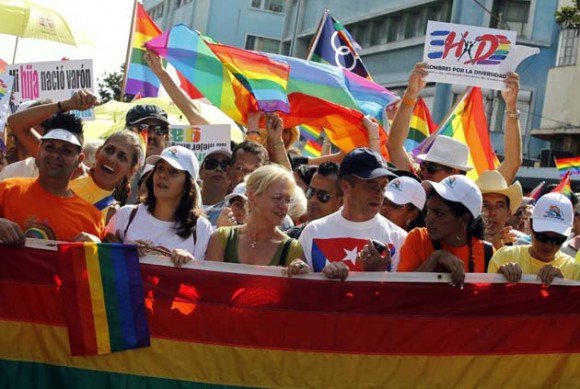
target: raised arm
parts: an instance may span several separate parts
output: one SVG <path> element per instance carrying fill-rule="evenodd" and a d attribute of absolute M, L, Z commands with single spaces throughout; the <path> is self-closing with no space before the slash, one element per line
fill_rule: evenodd
<path fill-rule="evenodd" d="M 154 73 L 158 78 L 172 100 L 185 116 L 191 125 L 199 125 L 210 124 L 207 120 L 200 115 L 194 103 L 184 91 L 177 85 L 163 66 L 161 59 L 155 52 L 147 51 L 144 55 L 144 59 Z"/>
<path fill-rule="evenodd" d="M 425 63 L 417 63 L 409 77 L 408 85 L 400 105 L 391 125 L 391 129 L 387 145 L 391 161 L 398 169 L 410 171 L 412 165 L 404 146 L 405 141 L 408 137 L 410 121 L 416 101 L 420 93 L 427 83 L 423 80 L 428 74 Z"/>
<path fill-rule="evenodd" d="M 522 154 L 521 131 L 519 117 L 519 112 L 517 108 L 517 101 L 519 89 L 519 77 L 517 73 L 509 72 L 505 81 L 507 88 L 501 92 L 503 98 L 506 106 L 506 119 L 504 139 L 504 160 L 497 169 L 502 175 L 508 183 L 512 183 L 522 163 Z"/>
<path fill-rule="evenodd" d="M 283 122 L 277 114 L 267 113 L 266 116 L 266 126 L 268 135 L 268 139 L 267 143 L 270 154 L 271 161 L 276 163 L 290 171 L 292 171 L 291 163 L 288 157 L 282 135 L 283 129 Z"/>

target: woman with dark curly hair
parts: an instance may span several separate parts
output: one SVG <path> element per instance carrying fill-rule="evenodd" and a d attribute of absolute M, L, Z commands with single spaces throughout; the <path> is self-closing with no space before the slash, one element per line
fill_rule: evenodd
<path fill-rule="evenodd" d="M 147 195 L 143 204 L 122 207 L 109 222 L 106 229 L 110 241 L 135 242 L 142 248 L 141 254 L 151 251 L 169 256 L 176 268 L 194 259 L 203 260 L 212 230 L 210 223 L 202 214 L 200 204 L 200 194 L 196 181 L 199 167 L 195 154 L 186 148 L 179 146 L 173 146 L 165 149 L 160 155 L 148 157 L 146 162 L 154 166 L 152 174 L 146 179 Z"/>

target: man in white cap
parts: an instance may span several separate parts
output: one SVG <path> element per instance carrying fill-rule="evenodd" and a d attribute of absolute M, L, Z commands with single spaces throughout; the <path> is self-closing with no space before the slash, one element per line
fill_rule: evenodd
<path fill-rule="evenodd" d="M 428 74 L 426 63 L 418 63 L 409 77 L 408 85 L 392 124 L 389 138 L 387 145 L 392 163 L 399 169 L 412 171 L 411 160 L 404 147 L 404 143 L 408 136 L 410 122 L 417 99 L 426 84 L 425 78 Z M 472 168 L 468 163 L 469 150 L 466 145 L 451 138 L 441 140 L 442 135 L 437 135 L 430 150 L 426 153 L 418 156 L 421 166 L 420 174 L 422 179 L 438 182 L 447 177 L 456 174 L 464 174 Z M 505 80 L 506 89 L 501 92 L 506 108 L 505 113 L 504 160 L 497 170 L 503 175 L 507 182 L 512 182 L 522 162 L 521 133 L 519 119 L 520 112 L 517 108 L 517 98 L 519 90 L 519 77 L 517 73 L 509 72 Z"/>
<path fill-rule="evenodd" d="M 201 187 L 202 191 L 202 201 L 204 209 L 217 203 L 223 200 L 231 185 L 230 175 L 231 165 L 230 167 L 232 153 L 228 148 L 222 147 L 217 147 L 209 150 L 202 161 L 200 171 L 200 177 L 202 181 Z"/>
<path fill-rule="evenodd" d="M 559 193 L 552 192 L 540 197 L 534 209 L 531 222 L 532 234 L 532 244 L 525 246 L 506 246 L 496 252 L 491 261 L 488 268 L 489 273 L 503 273 L 509 282 L 520 282 L 522 274 L 537 274 L 543 284 L 550 285 L 555 277 L 580 281 L 580 265 L 574 263 L 574 259 L 559 251 L 571 231 L 573 218 L 573 208 L 569 198 Z"/>
<path fill-rule="evenodd" d="M 517 212 L 523 196 L 521 184 L 517 181 L 509 187 L 502 175 L 496 170 L 489 170 L 481 173 L 475 182 L 482 194 L 483 199 L 482 218 L 484 224 L 486 240 L 493 244 L 497 250 L 507 244 L 512 244 L 517 240 L 518 231 L 512 230 L 512 226 L 506 224 L 511 216 Z"/>
<path fill-rule="evenodd" d="M 100 211 L 91 204 L 80 198 L 69 189 L 69 182 L 75 170 L 83 160 L 82 145 L 83 139 L 82 126 L 79 120 L 73 128 L 49 128 L 41 140 L 36 160 L 39 172 L 38 178 L 11 178 L 0 183 L 0 243 L 11 246 L 22 246 L 26 237 L 66 241 L 81 240 L 95 240 L 103 235 L 104 224 Z"/>

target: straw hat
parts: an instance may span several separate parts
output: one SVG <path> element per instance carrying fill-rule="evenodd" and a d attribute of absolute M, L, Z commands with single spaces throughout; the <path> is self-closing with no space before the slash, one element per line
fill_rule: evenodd
<path fill-rule="evenodd" d="M 504 195 L 509 199 L 511 213 L 515 214 L 521 203 L 523 195 L 521 184 L 517 181 L 509 186 L 503 176 L 496 170 L 489 170 L 481 173 L 475 182 L 483 195 L 490 193 Z"/>

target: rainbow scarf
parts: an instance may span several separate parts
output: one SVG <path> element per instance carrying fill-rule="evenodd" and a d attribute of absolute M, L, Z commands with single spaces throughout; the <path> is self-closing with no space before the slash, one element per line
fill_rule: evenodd
<path fill-rule="evenodd" d="M 565 172 L 571 171 L 572 176 L 576 175 L 580 175 L 580 156 L 575 157 L 555 159 L 555 163 L 561 177 L 562 177 L 567 173 Z"/>
<path fill-rule="evenodd" d="M 405 142 L 404 146 L 407 151 L 411 152 L 431 134 L 435 133 L 437 126 L 433 121 L 429 110 L 422 97 L 419 97 L 415 106 L 410 122 L 409 134 Z"/>
<path fill-rule="evenodd" d="M 473 179 L 477 178 L 481 172 L 488 170 L 494 170 L 499 166 L 499 162 L 492 147 L 488 132 L 488 127 L 480 88 L 473 87 L 464 96 L 456 106 L 447 119 L 436 132 L 432 134 L 416 148 L 413 150 L 413 154 L 417 155 L 428 151 L 436 135 L 445 135 L 457 140 L 467 145 L 470 151 L 468 159 L 468 165 L 475 167 L 467 173 L 467 176 Z"/>
<path fill-rule="evenodd" d="M 570 198 L 572 194 L 570 178 L 571 174 L 571 170 L 568 170 L 564 175 L 559 183 L 551 192 L 560 193 Z"/>
<path fill-rule="evenodd" d="M 94 355 L 146 346 L 150 345 L 148 327 L 143 300 L 144 298 L 138 254 L 135 246 L 115 244 L 67 243 L 58 245 L 60 274 L 62 285 L 61 294 L 68 331 L 71 355 Z"/>

